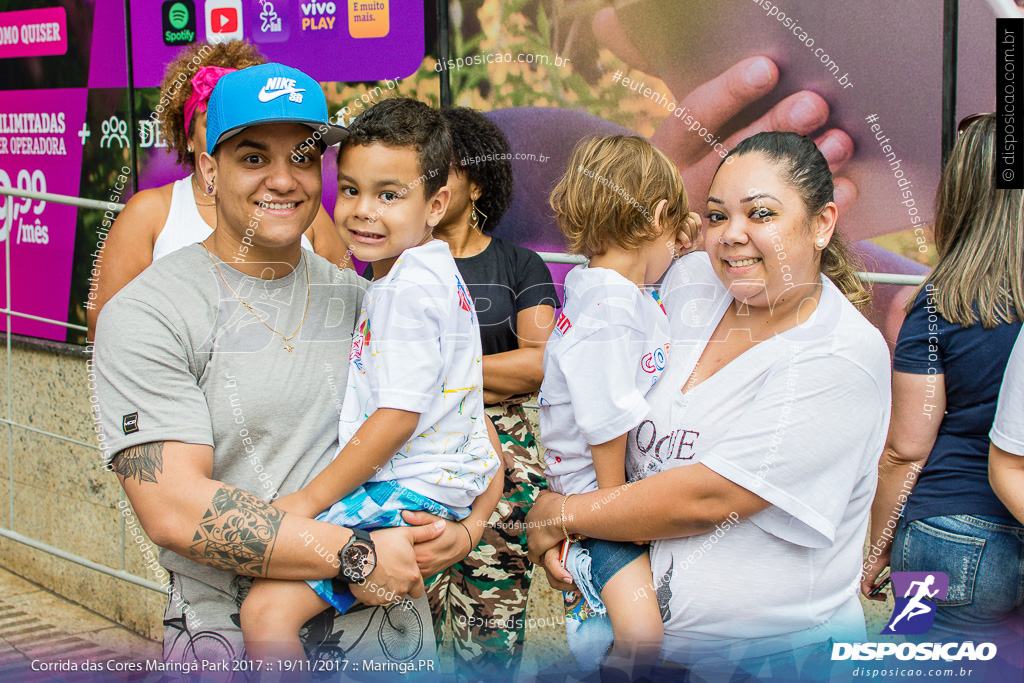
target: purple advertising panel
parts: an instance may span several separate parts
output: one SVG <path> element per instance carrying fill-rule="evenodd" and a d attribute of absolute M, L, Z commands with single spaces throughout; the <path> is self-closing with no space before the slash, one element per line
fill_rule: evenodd
<path fill-rule="evenodd" d="M 77 135 L 84 125 L 87 94 L 85 89 L 0 91 L 0 187 L 77 196 L 84 139 Z M 27 199 L 0 196 L 0 236 L 9 252 L 11 298 L 3 305 L 20 313 L 56 320 L 67 319 L 77 209 L 72 206 Z M 64 327 L 20 317 L 12 317 L 11 332 L 49 339 L 65 340 Z M 0 282 L 6 281 L 8 259 L 0 260 Z M 6 331 L 7 317 L 3 317 L 2 329 Z"/>
<path fill-rule="evenodd" d="M 268 60 L 287 64 L 301 70 L 321 82 L 374 81 L 406 77 L 420 68 L 425 52 L 423 3 L 418 0 L 354 0 L 350 1 L 288 0 L 147 0 L 131 4 L 134 83 L 136 87 L 159 87 L 166 66 L 183 46 L 199 41 L 220 42 L 243 39 L 253 42 Z"/>

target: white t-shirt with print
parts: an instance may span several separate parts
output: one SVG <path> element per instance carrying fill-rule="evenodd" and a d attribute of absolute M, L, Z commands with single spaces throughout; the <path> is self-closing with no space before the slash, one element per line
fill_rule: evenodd
<path fill-rule="evenodd" d="M 655 290 L 644 291 L 614 270 L 581 265 L 572 269 L 565 278 L 565 304 L 545 349 L 544 360 L 544 378 L 538 400 L 541 444 L 545 447 L 546 474 L 551 490 L 561 493 L 584 493 L 599 488 L 589 446 L 607 442 L 626 433 L 642 421 L 649 409 L 643 395 L 656 383 L 665 364 L 669 349 L 668 320 Z"/>
<path fill-rule="evenodd" d="M 887 434 L 891 401 L 889 353 L 882 336 L 824 276 L 817 309 L 805 324 L 754 346 L 706 380 L 682 393 L 696 362 L 733 299 L 713 271 L 707 254 L 696 252 L 676 262 L 662 286 L 672 329 L 672 354 L 664 374 L 647 397 L 652 413 L 628 437 L 627 468 L 631 481 L 673 468 L 699 463 L 766 500 L 772 506 L 748 518 L 727 520 L 715 532 L 652 543 L 651 558 L 656 590 L 666 629 L 662 655 L 671 661 L 694 662 L 715 653 L 732 660 L 780 652 L 829 639 L 854 641 L 865 638 L 864 619 L 858 596 L 863 547 L 877 478 L 877 465 Z"/>
<path fill-rule="evenodd" d="M 482 354 L 478 321 L 471 299 L 445 241 L 433 240 L 424 245 L 404 251 L 386 276 L 368 285 L 350 352 L 348 382 L 339 422 L 339 439 L 343 447 L 376 408 L 389 408 L 421 413 L 415 435 L 370 481 L 392 481 L 451 507 L 467 507 L 485 490 L 500 462 L 487 434 L 483 404 Z"/>
<path fill-rule="evenodd" d="M 990 435 L 991 442 L 1003 451 L 1024 457 L 1024 329 L 1022 329 L 1009 358 L 1000 390 L 997 409 Z"/>

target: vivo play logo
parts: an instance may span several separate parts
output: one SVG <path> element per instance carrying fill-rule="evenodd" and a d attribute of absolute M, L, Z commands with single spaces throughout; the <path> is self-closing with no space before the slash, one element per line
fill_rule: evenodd
<path fill-rule="evenodd" d="M 336 6 L 334 2 L 319 2 L 312 0 L 311 2 L 305 3 L 301 3 L 300 6 L 303 16 L 301 26 L 302 30 L 310 30 L 333 29 L 335 21 Z"/>

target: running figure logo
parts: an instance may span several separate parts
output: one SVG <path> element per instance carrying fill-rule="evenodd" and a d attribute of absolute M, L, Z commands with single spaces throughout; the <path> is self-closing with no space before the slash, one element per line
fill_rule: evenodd
<path fill-rule="evenodd" d="M 901 634 L 906 635 L 917 635 L 925 633 L 932 627 L 935 617 L 936 605 L 934 601 L 947 599 L 949 584 L 948 576 L 941 572 L 893 572 L 891 576 L 895 602 L 892 618 L 881 633 L 885 635 Z"/>

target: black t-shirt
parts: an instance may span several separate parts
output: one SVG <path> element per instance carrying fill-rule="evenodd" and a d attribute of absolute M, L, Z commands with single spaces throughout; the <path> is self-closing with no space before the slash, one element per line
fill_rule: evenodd
<path fill-rule="evenodd" d="M 902 325 L 895 349 L 893 367 L 896 371 L 914 374 L 944 375 L 946 413 L 930 418 L 941 420 L 935 443 L 904 510 L 905 522 L 928 517 L 967 514 L 1012 518 L 992 489 L 988 477 L 989 432 L 993 423 L 999 391 L 1009 356 L 1021 329 L 1021 322 L 1004 323 L 985 330 L 979 321 L 967 328 L 945 320 L 930 301 L 928 290 L 922 290 Z"/>
<path fill-rule="evenodd" d="M 492 237 L 490 243 L 481 253 L 471 257 L 454 259 L 469 290 L 479 317 L 483 356 L 514 350 L 519 347 L 516 333 L 517 315 L 522 310 L 540 305 L 560 306 L 550 271 L 539 255 L 529 249 Z M 364 277 L 372 278 L 372 263 L 364 270 Z"/>

